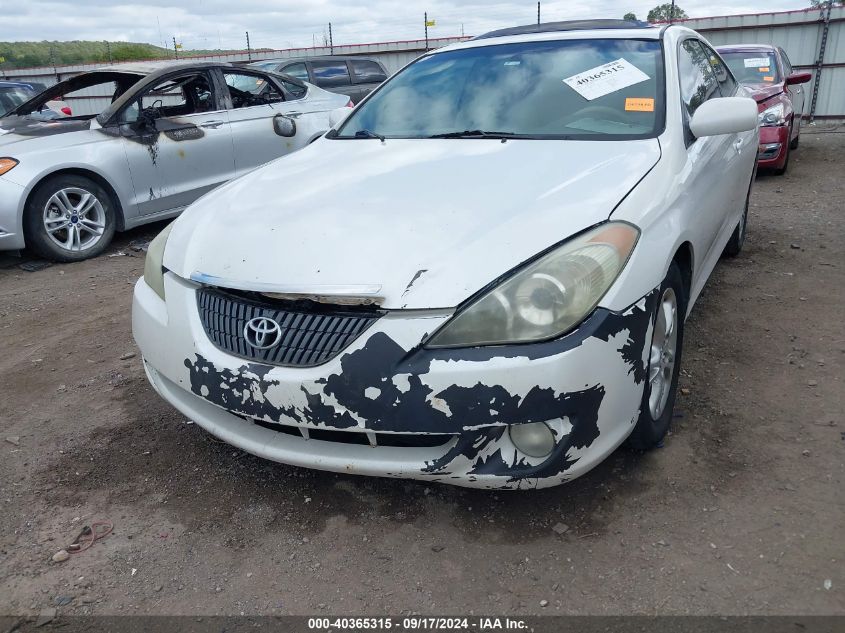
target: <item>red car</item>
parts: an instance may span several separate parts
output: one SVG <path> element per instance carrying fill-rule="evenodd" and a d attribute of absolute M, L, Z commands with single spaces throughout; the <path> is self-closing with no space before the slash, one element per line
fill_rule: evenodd
<path fill-rule="evenodd" d="M 739 44 L 716 47 L 719 53 L 735 77 L 751 94 L 758 103 L 760 127 L 760 136 L 758 154 L 759 167 L 770 169 L 778 175 L 785 173 L 788 167 L 790 150 L 798 147 L 800 131 L 800 121 L 805 102 L 805 95 L 801 85 L 811 80 L 811 72 L 794 72 L 785 51 L 777 46 L 753 44 L 745 45 Z"/>

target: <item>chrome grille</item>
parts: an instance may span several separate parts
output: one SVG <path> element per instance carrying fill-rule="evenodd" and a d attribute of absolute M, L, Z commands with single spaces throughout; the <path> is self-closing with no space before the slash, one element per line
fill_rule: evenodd
<path fill-rule="evenodd" d="M 378 311 L 358 311 L 336 306 L 326 306 L 310 302 L 274 301 L 263 301 L 260 296 L 247 297 L 211 288 L 203 288 L 196 292 L 200 318 L 206 333 L 214 345 L 222 350 L 245 359 L 273 365 L 294 366 L 314 366 L 330 361 L 382 316 Z M 270 318 L 280 326 L 282 335 L 278 344 L 267 349 L 257 349 L 249 344 L 244 334 L 245 325 L 251 320 L 260 317 Z"/>

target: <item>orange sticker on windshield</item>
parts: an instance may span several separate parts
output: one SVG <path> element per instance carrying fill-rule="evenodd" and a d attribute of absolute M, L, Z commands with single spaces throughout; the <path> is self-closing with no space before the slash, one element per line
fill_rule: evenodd
<path fill-rule="evenodd" d="M 774 81 L 774 77 L 772 76 L 765 76 L 761 79 L 766 82 L 772 82 Z"/>
<path fill-rule="evenodd" d="M 759 67 L 758 70 L 758 72 L 769 72 L 770 68 L 768 67 Z"/>
<path fill-rule="evenodd" d="M 626 98 L 625 103 L 625 111 L 650 112 L 654 111 L 654 98 Z"/>

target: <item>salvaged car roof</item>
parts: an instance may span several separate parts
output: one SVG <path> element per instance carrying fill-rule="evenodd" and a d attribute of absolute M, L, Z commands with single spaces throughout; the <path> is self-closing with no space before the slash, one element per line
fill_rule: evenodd
<path fill-rule="evenodd" d="M 224 62 L 217 62 L 186 60 L 185 61 L 173 60 L 159 60 L 161 61 L 138 62 L 133 62 L 122 64 L 115 64 L 98 68 L 91 72 L 112 72 L 143 75 L 175 71 L 183 69 L 202 67 L 210 67 L 231 66 L 231 64 Z"/>

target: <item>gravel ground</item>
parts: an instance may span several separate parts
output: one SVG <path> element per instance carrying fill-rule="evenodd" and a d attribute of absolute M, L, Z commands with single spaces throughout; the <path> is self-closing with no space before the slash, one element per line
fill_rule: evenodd
<path fill-rule="evenodd" d="M 753 193 L 748 244 L 740 258 L 719 265 L 689 321 L 675 424 L 663 448 L 641 455 L 623 447 L 588 475 L 563 487 L 532 493 L 488 493 L 420 483 L 339 476 L 272 464 L 216 441 L 159 399 L 146 382 L 130 332 L 131 283 L 143 272 L 143 254 L 129 249 L 129 242 L 156 234 L 159 224 L 120 236 L 106 255 L 92 261 L 25 272 L 12 257 L 0 258 L 0 614 L 31 616 L 51 607 L 63 614 L 304 614 L 308 613 L 711 614 L 845 614 L 845 496 L 843 492 L 845 315 L 845 180 L 841 177 L 845 134 L 804 134 L 786 177 L 760 176 Z M 73 540 L 82 526 L 103 518 L 114 522 L 114 533 L 64 563 L 51 562 L 52 555 Z"/>

